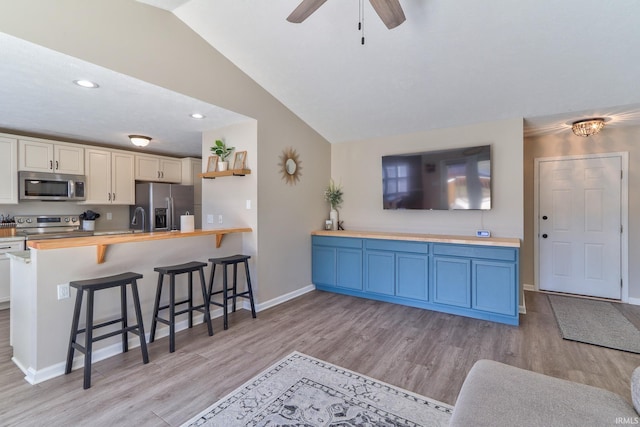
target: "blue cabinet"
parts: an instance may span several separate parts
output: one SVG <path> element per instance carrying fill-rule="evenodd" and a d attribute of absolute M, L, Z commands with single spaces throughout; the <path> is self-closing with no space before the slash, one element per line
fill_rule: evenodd
<path fill-rule="evenodd" d="M 508 247 L 445 243 L 422 241 L 411 241 L 348 237 L 312 236 L 312 279 L 317 289 L 401 304 L 515 325 L 519 323 L 518 307 L 519 289 L 519 250 L 515 247 Z"/>
<path fill-rule="evenodd" d="M 349 289 L 362 290 L 362 240 L 349 238 L 332 238 L 321 236 L 314 236 L 312 250 L 312 280 L 314 284 L 333 287 L 341 287 Z"/>
<path fill-rule="evenodd" d="M 429 260 L 428 256 L 430 244 L 421 242 L 401 242 L 397 241 L 365 239 L 364 243 L 365 253 L 365 291 L 374 293 L 423 301 L 428 300 L 428 282 Z"/>
<path fill-rule="evenodd" d="M 463 259 L 444 257 L 434 257 L 434 267 L 433 288 L 434 302 L 438 303 L 467 308 L 471 307 L 471 261 L 467 259 Z"/>

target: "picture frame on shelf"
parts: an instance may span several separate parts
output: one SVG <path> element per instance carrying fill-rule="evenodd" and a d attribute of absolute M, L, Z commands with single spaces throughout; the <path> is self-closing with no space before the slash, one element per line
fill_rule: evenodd
<path fill-rule="evenodd" d="M 217 169 L 218 162 L 219 158 L 220 157 L 216 155 L 212 155 L 208 157 L 207 169 L 206 172 L 215 172 Z"/>
<path fill-rule="evenodd" d="M 237 151 L 234 157 L 234 161 L 233 170 L 241 170 L 245 169 L 246 165 L 246 159 L 247 151 Z"/>

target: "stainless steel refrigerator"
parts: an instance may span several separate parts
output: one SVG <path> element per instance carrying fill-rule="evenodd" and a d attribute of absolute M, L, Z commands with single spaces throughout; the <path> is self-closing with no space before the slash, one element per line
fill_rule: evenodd
<path fill-rule="evenodd" d="M 145 231 L 167 231 L 180 229 L 180 216 L 188 213 L 194 215 L 194 187 L 191 185 L 184 185 L 160 183 L 136 183 L 135 201 L 135 205 L 130 206 L 130 215 L 132 222 L 131 228 L 138 230 L 143 228 L 140 217 L 142 214 L 144 218 L 143 222 Z M 144 214 L 141 210 L 136 208 L 143 208 Z"/>

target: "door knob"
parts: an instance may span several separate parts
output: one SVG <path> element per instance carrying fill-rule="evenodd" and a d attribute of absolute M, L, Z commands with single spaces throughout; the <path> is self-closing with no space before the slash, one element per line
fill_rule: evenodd
<path fill-rule="evenodd" d="M 546 233 L 541 236 L 546 239 L 548 236 Z"/>
<path fill-rule="evenodd" d="M 542 218 L 543 220 L 547 220 L 548 218 L 545 214 Z"/>

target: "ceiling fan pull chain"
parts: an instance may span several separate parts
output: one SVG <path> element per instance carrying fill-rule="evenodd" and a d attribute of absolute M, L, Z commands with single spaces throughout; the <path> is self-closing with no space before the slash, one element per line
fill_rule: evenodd
<path fill-rule="evenodd" d="M 361 44 L 363 45 L 365 44 L 364 25 L 364 0 L 359 0 L 359 21 L 358 28 L 361 32 Z"/>

